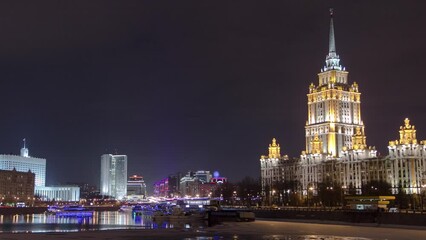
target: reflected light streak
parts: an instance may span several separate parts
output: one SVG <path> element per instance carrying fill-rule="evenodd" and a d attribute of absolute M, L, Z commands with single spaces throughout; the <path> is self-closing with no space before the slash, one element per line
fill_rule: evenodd
<path fill-rule="evenodd" d="M 135 216 L 130 213 L 108 212 L 94 212 L 93 217 L 67 217 L 50 214 L 37 214 L 15 215 L 0 215 L 0 232 L 65 232 L 100 230 L 125 229 L 133 229 L 137 228 L 150 229 L 175 228 L 194 228 L 195 226 L 176 223 L 172 224 L 168 222 L 161 222 L 156 223 L 152 221 L 152 216 L 148 214 L 143 214 Z"/>

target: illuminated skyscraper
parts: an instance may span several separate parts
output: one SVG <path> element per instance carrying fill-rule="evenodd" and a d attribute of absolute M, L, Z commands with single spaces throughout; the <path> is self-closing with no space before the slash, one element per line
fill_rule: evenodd
<path fill-rule="evenodd" d="M 127 193 L 127 155 L 119 155 L 105 154 L 101 156 L 101 178 L 100 180 L 101 194 L 111 196 L 117 199 L 122 199 Z"/>
<path fill-rule="evenodd" d="M 409 119 L 405 119 L 404 124 L 399 130 L 400 139 L 388 142 L 389 155 L 385 157 L 378 157 L 375 147 L 368 146 L 361 116 L 360 103 L 360 94 L 357 83 L 348 84 L 348 73 L 340 64 L 340 59 L 336 52 L 333 15 L 331 10 L 329 41 L 329 51 L 325 61 L 325 66 L 318 75 L 318 87 L 311 83 L 307 96 L 308 100 L 308 119 L 305 127 L 306 147 L 299 158 L 290 159 L 280 154 L 280 147 L 274 139 L 269 146 L 269 155 L 261 157 L 260 162 L 263 194 L 267 197 L 273 198 L 275 194 L 282 195 L 286 192 L 276 192 L 279 186 L 288 186 L 287 191 L 292 191 L 300 193 L 306 196 L 318 194 L 320 190 L 319 186 L 332 185 L 338 185 L 341 189 L 342 194 L 362 194 L 368 184 L 374 182 L 389 182 L 392 193 L 403 191 L 408 194 L 419 194 L 426 189 L 426 140 L 417 142 L 415 125 L 410 125 Z"/>
<path fill-rule="evenodd" d="M 284 181 L 291 184 L 293 191 L 299 191 L 306 196 L 309 191 L 316 196 L 319 183 L 328 182 L 334 182 L 342 184 L 342 188 L 349 187 L 357 188 L 357 193 L 361 192 L 362 185 L 371 180 L 375 180 L 383 177 L 382 172 L 369 171 L 367 167 L 383 163 L 376 158 L 377 152 L 374 147 L 367 146 L 363 123 L 361 117 L 360 94 L 357 83 L 350 84 L 348 80 L 348 72 L 340 64 L 340 58 L 336 51 L 333 16 L 334 12 L 330 11 L 329 51 L 326 57 L 324 66 L 318 76 L 318 85 L 310 84 L 307 96 L 308 104 L 308 117 L 305 128 L 305 142 L 306 146 L 299 159 L 290 159 L 286 156 L 280 156 L 280 148 L 274 139 L 269 148 L 269 156 L 260 156 L 263 193 L 273 198 L 273 193 L 266 191 L 273 191 L 274 185 Z"/>
<path fill-rule="evenodd" d="M 26 172 L 30 171 L 35 174 L 35 186 L 45 187 L 46 177 L 46 159 L 40 158 L 30 157 L 28 149 L 25 144 L 25 138 L 21 150 L 21 155 L 14 155 L 0 154 L 0 170 L 11 170 L 15 169 L 20 172 Z"/>
<path fill-rule="evenodd" d="M 352 136 L 355 134 L 356 128 L 360 128 L 364 133 L 364 127 L 361 119 L 360 100 L 360 94 L 357 83 L 349 84 L 348 79 L 348 72 L 339 64 L 340 60 L 339 56 L 336 51 L 333 17 L 333 13 L 331 9 L 330 14 L 329 53 L 326 57 L 325 66 L 318 75 L 318 85 L 311 84 L 307 95 L 308 101 L 308 120 L 305 128 L 306 144 L 306 153 L 322 153 L 330 155 L 334 157 L 340 157 L 343 147 L 352 148 Z"/>
<path fill-rule="evenodd" d="M 318 76 L 318 87 L 311 83 L 307 96 L 308 100 L 308 119 L 305 127 L 306 147 L 300 158 L 300 165 L 298 174 L 300 177 L 299 181 L 305 195 L 310 188 L 315 194 L 319 182 L 334 181 L 339 182 L 344 186 L 361 188 L 362 184 L 370 178 L 360 166 L 369 166 L 364 160 L 375 158 L 377 152 L 374 147 L 367 146 L 363 123 L 361 119 L 361 110 L 360 93 L 356 82 L 349 84 L 348 79 L 348 73 L 340 64 L 340 59 L 336 51 L 333 17 L 333 13 L 330 9 L 329 51 L 326 57 L 325 64 Z"/>

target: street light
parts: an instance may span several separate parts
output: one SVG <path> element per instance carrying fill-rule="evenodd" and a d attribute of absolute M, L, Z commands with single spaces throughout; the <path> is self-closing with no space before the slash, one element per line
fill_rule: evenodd
<path fill-rule="evenodd" d="M 290 201 L 290 189 L 289 189 L 285 192 L 287 192 L 287 201 L 286 205 L 289 205 Z"/>
<path fill-rule="evenodd" d="M 426 192 L 426 171 L 424 172 L 423 173 L 422 183 L 421 185 L 422 189 L 421 198 L 422 204 L 421 202 L 422 208 L 422 213 L 424 209 L 424 199 Z"/>
<path fill-rule="evenodd" d="M 334 196 L 334 194 L 329 193 L 326 194 L 330 194 L 331 197 L 328 198 L 329 202 L 328 200 L 329 204 L 329 206 L 330 208 L 333 202 Z M 333 187 L 331 185 L 330 187 L 326 187 L 328 193 L 329 190 L 330 191 L 332 192 L 333 191 Z"/>
<path fill-rule="evenodd" d="M 308 193 L 313 191 L 313 187 L 309 187 L 307 194 L 307 195 L 308 209 L 310 206 L 309 195 L 310 194 Z"/>
<path fill-rule="evenodd" d="M 426 184 L 422 184 L 421 187 L 421 211 L 425 210 L 424 209 L 424 198 L 426 191 Z"/>
<path fill-rule="evenodd" d="M 344 194 L 345 196 L 346 187 L 347 186 L 342 186 L 341 195 L 341 201 L 342 209 L 344 204 L 343 199 Z"/>
<path fill-rule="evenodd" d="M 276 192 L 274 188 L 272 191 L 271 201 L 272 199 L 272 204 L 275 204 L 275 194 Z"/>

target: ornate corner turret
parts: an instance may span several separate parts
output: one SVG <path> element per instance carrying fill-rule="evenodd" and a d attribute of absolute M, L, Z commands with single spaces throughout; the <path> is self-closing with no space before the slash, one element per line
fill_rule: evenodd
<path fill-rule="evenodd" d="M 366 139 L 366 137 L 364 133 L 364 128 L 362 128 L 359 126 L 357 126 L 355 130 L 355 133 L 352 138 L 353 145 L 353 149 L 356 150 L 363 150 L 367 148 Z"/>
<path fill-rule="evenodd" d="M 312 93 L 316 91 L 316 87 L 315 87 L 314 83 L 311 83 L 309 86 L 309 93 Z"/>
<path fill-rule="evenodd" d="M 310 144 L 311 144 L 311 152 L 309 153 L 314 154 L 319 154 L 323 153 L 323 143 L 319 138 L 318 134 L 316 134 Z"/>
<path fill-rule="evenodd" d="M 276 143 L 276 138 L 273 138 L 272 140 L 272 144 L 269 144 L 269 158 L 279 158 L 281 157 L 280 150 L 280 145 Z"/>
<path fill-rule="evenodd" d="M 399 134 L 400 132 L 400 141 L 399 139 L 400 144 L 417 144 L 416 134 L 416 130 L 414 125 L 410 125 L 410 120 L 407 118 L 405 118 L 404 122 L 404 126 L 401 126 L 400 129 Z"/>
<path fill-rule="evenodd" d="M 355 81 L 351 86 L 350 88 L 350 92 L 358 92 L 358 85 Z"/>

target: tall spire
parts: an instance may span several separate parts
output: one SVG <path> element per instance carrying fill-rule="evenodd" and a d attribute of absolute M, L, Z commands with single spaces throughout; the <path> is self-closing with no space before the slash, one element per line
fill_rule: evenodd
<path fill-rule="evenodd" d="M 326 66 L 324 67 L 324 71 L 333 70 L 342 70 L 342 66 L 340 64 L 339 66 L 340 59 L 336 52 L 335 36 L 334 31 L 333 14 L 333 10 L 334 9 L 330 8 L 330 22 L 329 41 L 329 52 L 327 56 L 326 57 Z"/>
<path fill-rule="evenodd" d="M 331 7 L 330 10 L 330 24 L 329 41 L 329 56 L 332 53 L 336 53 L 335 39 L 334 34 L 333 14 L 333 10 Z"/>

